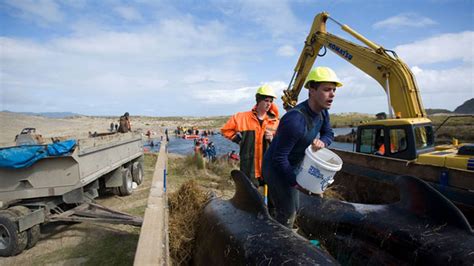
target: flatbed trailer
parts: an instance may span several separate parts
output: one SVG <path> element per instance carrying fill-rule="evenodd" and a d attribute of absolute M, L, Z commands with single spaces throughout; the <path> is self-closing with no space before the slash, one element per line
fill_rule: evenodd
<path fill-rule="evenodd" d="M 39 224 L 56 221 L 70 221 L 79 222 L 86 221 L 131 224 L 139 227 L 142 222 L 141 218 L 131 216 L 97 205 L 92 202 L 100 193 L 110 190 L 121 196 L 130 195 L 133 191 L 133 181 L 138 185 L 143 182 L 143 144 L 141 135 L 136 133 L 127 133 L 123 134 L 105 134 L 101 136 L 77 140 L 74 148 L 69 154 L 43 158 L 28 167 L 15 169 L 9 168 L 0 168 L 0 256 L 11 256 L 21 253 L 24 249 L 33 247 L 39 239 Z M 7 147 L 1 149 L 12 149 L 16 147 Z"/>

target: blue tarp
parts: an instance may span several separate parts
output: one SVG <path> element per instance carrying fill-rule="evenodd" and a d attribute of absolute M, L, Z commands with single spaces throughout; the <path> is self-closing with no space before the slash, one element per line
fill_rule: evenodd
<path fill-rule="evenodd" d="M 51 156 L 59 156 L 66 155 L 72 152 L 76 144 L 76 140 L 68 140 L 64 141 L 58 142 L 52 144 L 44 145 L 25 145 L 0 149 L 0 167 L 5 168 L 25 168 L 30 166 L 40 159 L 45 158 Z"/>

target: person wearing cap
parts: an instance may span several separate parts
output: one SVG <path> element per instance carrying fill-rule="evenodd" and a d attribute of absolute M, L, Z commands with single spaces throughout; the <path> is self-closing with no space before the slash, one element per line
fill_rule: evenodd
<path fill-rule="evenodd" d="M 240 168 L 256 187 L 263 185 L 262 171 L 261 171 L 263 155 L 274 137 L 279 122 L 278 113 L 278 109 L 274 101 L 276 95 L 272 88 L 268 85 L 263 85 L 257 89 L 256 96 L 256 105 L 249 111 L 236 113 L 227 121 L 221 129 L 222 135 L 240 146 Z"/>
<path fill-rule="evenodd" d="M 130 131 L 131 131 L 131 125 L 130 121 L 129 114 L 127 111 L 123 116 L 120 117 L 119 121 L 119 125 L 118 132 L 122 133 L 126 133 Z"/>
<path fill-rule="evenodd" d="M 335 96 L 336 87 L 343 86 L 333 70 L 327 67 L 318 67 L 311 70 L 306 79 L 304 87 L 308 89 L 308 99 L 302 102 L 286 113 L 281 120 L 276 134 L 271 144 L 264 157 L 263 168 L 263 175 L 268 186 L 269 190 L 269 199 L 275 209 L 273 214 L 275 219 L 285 226 L 292 228 L 299 203 L 297 190 L 305 190 L 298 186 L 296 180 L 296 173 L 304 158 L 306 148 L 310 145 L 314 151 L 324 148 L 329 146 L 334 138 L 334 134 L 330 124 L 328 109 L 331 107 Z"/>

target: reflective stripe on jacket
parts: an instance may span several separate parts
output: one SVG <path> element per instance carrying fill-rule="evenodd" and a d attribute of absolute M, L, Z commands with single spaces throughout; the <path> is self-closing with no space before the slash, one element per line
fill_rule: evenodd
<path fill-rule="evenodd" d="M 240 148 L 240 170 L 244 172 L 252 181 L 255 178 L 262 178 L 262 171 L 261 171 L 263 155 L 269 145 L 268 141 L 264 140 L 265 130 L 268 130 L 275 135 L 279 120 L 278 119 L 278 108 L 274 102 L 264 119 L 261 126 L 258 120 L 256 112 L 256 106 L 250 111 L 237 113 L 231 117 L 221 129 L 221 132 L 223 136 L 239 144 Z"/>

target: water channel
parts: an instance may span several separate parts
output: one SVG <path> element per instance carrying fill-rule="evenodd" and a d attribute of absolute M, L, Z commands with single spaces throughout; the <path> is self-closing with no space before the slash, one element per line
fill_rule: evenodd
<path fill-rule="evenodd" d="M 184 139 L 180 137 L 176 137 L 171 133 L 168 148 L 168 153 L 174 153 L 184 155 L 192 154 L 194 145 L 194 140 L 190 139 Z M 239 147 L 237 144 L 230 141 L 219 134 L 208 136 L 209 140 L 213 142 L 216 148 L 217 157 L 226 154 L 227 154 L 233 150 L 239 153 Z M 339 149 L 344 150 L 352 151 L 354 147 L 352 143 L 333 142 L 330 147 Z M 159 140 L 153 140 L 153 146 L 151 146 L 149 141 L 145 141 L 145 149 L 152 152 L 158 152 L 160 146 Z M 351 132 L 352 128 L 334 128 L 335 135 L 342 135 L 347 134 Z"/>

